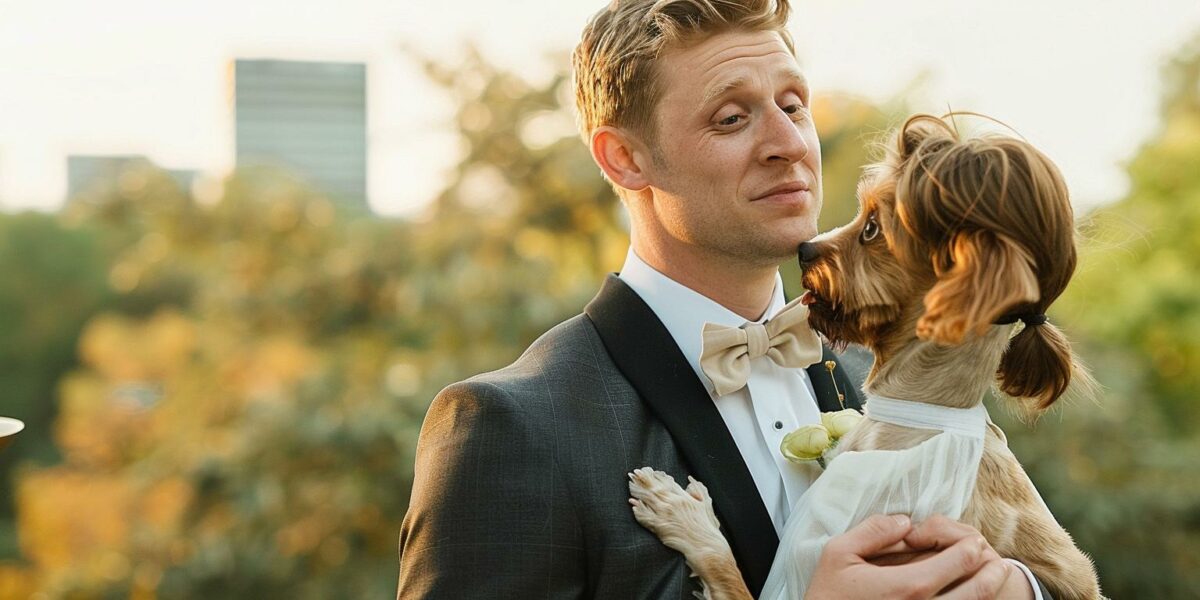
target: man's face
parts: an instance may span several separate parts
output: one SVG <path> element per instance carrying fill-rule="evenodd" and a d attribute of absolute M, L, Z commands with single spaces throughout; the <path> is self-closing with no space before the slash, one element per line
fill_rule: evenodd
<path fill-rule="evenodd" d="M 668 237 L 718 255 L 758 264 L 780 262 L 795 254 L 798 244 L 814 236 L 821 203 L 821 164 L 819 144 L 809 108 L 809 90 L 796 61 L 778 34 L 773 32 L 737 32 L 720 34 L 689 48 L 663 52 L 656 67 L 663 93 L 655 112 L 657 130 L 655 159 L 646 171 L 654 196 L 652 214 Z"/>

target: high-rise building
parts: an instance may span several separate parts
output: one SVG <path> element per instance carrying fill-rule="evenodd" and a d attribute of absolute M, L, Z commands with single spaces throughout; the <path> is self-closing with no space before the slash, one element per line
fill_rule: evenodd
<path fill-rule="evenodd" d="M 237 59 L 233 65 L 233 97 L 235 116 L 236 159 L 237 165 L 275 165 L 287 168 L 308 179 L 337 202 L 348 208 L 366 208 L 367 147 L 366 134 L 366 67 L 360 63 L 343 63 Z"/>
<path fill-rule="evenodd" d="M 67 155 L 67 198 L 70 199 L 99 179 L 115 179 L 126 166 L 135 161 L 144 160 L 142 156 L 134 155 Z"/>
<path fill-rule="evenodd" d="M 150 166 L 154 164 L 145 157 L 140 155 L 67 155 L 67 200 L 71 199 L 94 184 L 106 184 L 116 182 L 123 172 L 129 169 Z M 179 169 L 163 169 L 184 190 L 189 190 L 198 173 L 193 170 Z"/>

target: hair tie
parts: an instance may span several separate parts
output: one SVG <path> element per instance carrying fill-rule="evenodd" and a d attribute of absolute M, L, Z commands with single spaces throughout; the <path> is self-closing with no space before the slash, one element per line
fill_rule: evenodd
<path fill-rule="evenodd" d="M 996 320 L 993 324 L 1002 325 L 1014 323 L 1019 320 L 1029 327 L 1035 327 L 1046 323 L 1048 319 L 1045 314 L 1023 313 L 1025 314 L 1013 314 L 1005 315 Z"/>

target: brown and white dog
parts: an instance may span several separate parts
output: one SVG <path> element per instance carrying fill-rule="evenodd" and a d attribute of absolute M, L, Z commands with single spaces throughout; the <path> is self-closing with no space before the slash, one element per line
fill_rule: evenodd
<path fill-rule="evenodd" d="M 899 129 L 883 160 L 868 168 L 858 190 L 860 210 L 855 220 L 799 247 L 810 325 L 835 344 L 860 343 L 874 351 L 875 361 L 864 387 L 869 394 L 958 408 L 973 408 L 995 386 L 1035 414 L 1051 406 L 1073 382 L 1090 388 L 1091 378 L 1075 359 L 1064 335 L 1042 316 L 1067 285 L 1076 265 L 1073 216 L 1065 183 L 1054 164 L 1026 141 L 992 134 L 964 139 L 947 119 L 917 114 Z M 960 520 L 978 529 L 999 555 L 1019 560 L 1035 572 L 1056 599 L 1087 599 L 1101 597 L 1093 564 L 1049 512 L 1011 451 L 1001 430 L 989 423 L 974 490 Z M 664 474 L 641 468 L 630 476 L 631 501 L 636 519 L 681 553 L 694 565 L 715 553 L 729 553 L 703 485 L 693 481 L 686 491 Z M 837 451 L 907 449 L 933 437 L 937 432 L 865 419 L 840 441 Z M 709 598 L 749 598 L 736 567 L 700 573 Z"/>

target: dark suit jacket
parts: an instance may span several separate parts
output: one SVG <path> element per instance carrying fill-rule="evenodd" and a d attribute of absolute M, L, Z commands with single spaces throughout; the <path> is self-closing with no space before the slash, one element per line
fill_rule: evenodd
<path fill-rule="evenodd" d="M 546 332 L 513 365 L 449 386 L 438 395 L 429 409 L 418 443 L 412 496 L 400 537 L 399 598 L 665 598 L 690 600 L 698 587 L 683 559 L 635 521 L 628 503 L 627 472 L 646 465 L 666 472 L 685 485 L 688 474 L 708 485 L 717 515 L 752 594 L 761 591 L 779 541 L 750 473 L 712 400 L 663 325 L 637 294 L 612 275 L 583 313 Z M 848 406 L 859 408 L 858 394 L 840 367 L 831 374 L 820 362 L 808 369 L 822 411 L 840 410 L 834 379 Z M 824 360 L 836 360 L 827 349 Z"/>

